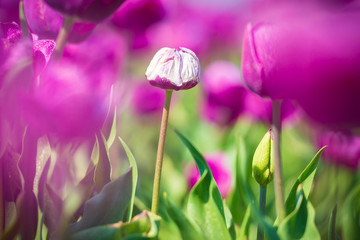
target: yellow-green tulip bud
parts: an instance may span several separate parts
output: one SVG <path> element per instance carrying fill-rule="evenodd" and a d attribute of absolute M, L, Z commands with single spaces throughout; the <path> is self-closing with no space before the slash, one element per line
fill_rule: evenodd
<path fill-rule="evenodd" d="M 252 164 L 252 174 L 255 179 L 260 185 L 265 186 L 273 179 L 273 173 L 274 169 L 273 165 L 274 153 L 274 147 L 272 134 L 271 129 L 265 134 L 265 135 L 262 139 L 257 148 L 255 151 Z"/>

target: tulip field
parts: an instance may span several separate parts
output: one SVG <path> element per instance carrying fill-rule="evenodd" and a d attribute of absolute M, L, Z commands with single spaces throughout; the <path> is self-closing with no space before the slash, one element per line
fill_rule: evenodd
<path fill-rule="evenodd" d="M 237 0 L 0 0 L 0 239 L 101 240 L 113 239 L 214 240 L 288 240 L 292 239 L 315 240 L 358 240 L 360 236 L 360 0 L 307 0 L 303 1 Z"/>

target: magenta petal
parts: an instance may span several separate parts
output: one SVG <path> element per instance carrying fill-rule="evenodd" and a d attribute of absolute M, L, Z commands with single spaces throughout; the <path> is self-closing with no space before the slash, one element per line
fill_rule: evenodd
<path fill-rule="evenodd" d="M 59 31 L 62 26 L 64 19 L 62 15 L 50 7 L 42 0 L 24 0 L 24 8 L 29 27 L 32 32 L 39 36 L 40 39 L 56 39 Z M 76 22 L 74 25 L 69 37 L 69 42 L 78 42 L 82 41 L 88 37 L 96 25 L 92 23 L 80 23 Z"/>
<path fill-rule="evenodd" d="M 50 60 L 55 47 L 55 41 L 51 40 L 38 40 L 33 42 L 33 56 L 34 76 L 38 76 L 46 66 Z"/>

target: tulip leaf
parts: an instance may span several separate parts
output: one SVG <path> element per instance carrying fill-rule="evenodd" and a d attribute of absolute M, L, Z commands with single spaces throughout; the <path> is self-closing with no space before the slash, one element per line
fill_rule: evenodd
<path fill-rule="evenodd" d="M 301 239 L 305 240 L 309 239 L 316 240 L 320 240 L 321 238 L 318 230 L 315 223 L 315 210 L 310 201 L 307 201 L 307 207 L 308 215 L 305 232 L 302 237 Z"/>
<path fill-rule="evenodd" d="M 308 217 L 307 202 L 305 195 L 302 189 L 299 190 L 297 194 L 296 201 L 296 205 L 294 210 L 283 220 L 279 226 L 278 231 L 279 236 L 283 239 L 299 239 L 304 235 L 307 224 Z"/>
<path fill-rule="evenodd" d="M 323 147 L 318 151 L 314 157 L 303 171 L 299 176 L 290 191 L 285 203 L 285 207 L 287 215 L 291 213 L 295 208 L 296 202 L 296 193 L 297 189 L 300 184 L 303 184 L 304 192 L 305 197 L 307 198 L 310 192 L 311 185 L 315 174 L 316 169 L 322 153 L 326 147 Z"/>
<path fill-rule="evenodd" d="M 95 145 L 95 149 L 97 144 L 98 148 L 98 161 L 96 165 L 94 179 L 95 184 L 97 188 L 98 192 L 100 192 L 104 185 L 110 182 L 112 180 L 110 179 L 111 173 L 111 165 L 109 157 L 109 152 L 107 144 L 103 134 L 100 133 L 97 135 L 97 139 Z"/>
<path fill-rule="evenodd" d="M 251 211 L 251 215 L 263 230 L 266 236 L 270 239 L 274 240 L 278 240 L 279 238 L 276 232 L 276 228 L 273 225 L 271 220 L 262 213 L 261 213 L 259 209 L 255 204 L 256 200 L 254 194 L 251 189 L 250 182 L 251 171 L 252 171 L 251 167 L 252 159 L 247 157 L 245 143 L 240 137 L 237 141 L 236 157 L 235 161 L 236 161 L 235 165 L 240 167 L 240 173 L 239 171 L 241 182 L 241 186 L 244 190 L 245 202 L 249 206 Z"/>
<path fill-rule="evenodd" d="M 238 239 L 249 239 L 249 231 L 251 215 L 251 210 L 250 205 L 248 205 L 239 230 L 238 235 L 237 233 Z"/>
<path fill-rule="evenodd" d="M 144 211 L 143 212 L 134 217 L 130 222 L 122 222 L 120 221 L 116 223 L 98 226 L 97 226 L 80 231 L 70 236 L 69 240 L 81 240 L 85 239 L 90 240 L 99 240 L 106 239 L 110 240 L 133 239 L 157 239 L 159 229 L 159 225 L 160 217 L 150 212 Z"/>
<path fill-rule="evenodd" d="M 360 200 L 359 202 L 360 196 L 360 184 L 358 184 L 350 193 L 347 197 L 343 206 L 343 214 L 341 224 L 342 222 L 343 235 L 343 239 L 357 239 L 360 235 Z"/>
<path fill-rule="evenodd" d="M 133 208 L 135 199 L 136 188 L 138 179 L 138 170 L 136 162 L 134 157 L 130 149 L 126 143 L 119 137 L 119 139 L 126 153 L 129 160 L 130 165 L 132 168 L 132 190 L 130 203 L 127 221 L 130 221 L 132 217 L 133 212 Z"/>
<path fill-rule="evenodd" d="M 178 228 L 180 232 L 182 239 L 195 240 L 204 240 L 206 239 L 202 233 L 201 230 L 198 225 L 197 225 L 188 218 L 171 200 L 167 198 L 166 194 L 164 192 L 164 198 L 167 209 L 167 212 L 173 221 L 174 221 Z"/>
<path fill-rule="evenodd" d="M 189 216 L 197 223 L 207 239 L 232 239 L 226 224 L 224 207 L 221 195 L 213 177 L 210 169 L 204 158 L 190 142 L 182 134 L 175 130 L 175 132 L 180 139 L 188 149 L 193 157 L 196 163 L 201 176 L 199 180 L 195 185 L 190 192 L 187 208 Z"/>
<path fill-rule="evenodd" d="M 336 220 L 337 210 L 337 206 L 336 203 L 331 213 L 329 223 L 328 236 L 328 240 L 335 240 L 337 239 L 336 234 Z"/>
<path fill-rule="evenodd" d="M 112 181 L 105 185 L 99 193 L 90 199 L 85 203 L 84 211 L 82 219 L 78 222 L 70 225 L 70 233 L 74 233 L 89 228 L 101 225 L 110 224 L 115 223 L 121 221 L 125 218 L 127 214 L 126 210 L 128 209 L 132 194 L 132 167 L 130 167 L 126 173 L 121 176 L 117 179 Z"/>
<path fill-rule="evenodd" d="M 113 120 L 109 136 L 107 141 L 107 145 L 109 149 L 110 148 L 115 140 L 116 136 L 117 127 L 116 120 L 117 120 L 116 117 L 117 115 L 116 110 L 116 106 L 114 112 Z"/>

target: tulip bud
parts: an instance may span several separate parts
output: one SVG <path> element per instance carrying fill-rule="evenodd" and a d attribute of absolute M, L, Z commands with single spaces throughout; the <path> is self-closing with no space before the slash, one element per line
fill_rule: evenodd
<path fill-rule="evenodd" d="M 258 183 L 263 186 L 266 186 L 273 178 L 274 165 L 273 167 L 274 152 L 273 139 L 271 129 L 265 134 L 254 153 L 253 161 L 252 166 L 252 170 L 253 176 Z"/>
<path fill-rule="evenodd" d="M 151 85 L 162 88 L 166 90 L 178 90 L 189 89 L 197 85 L 200 80 L 200 64 L 198 59 L 194 52 L 188 49 L 181 47 L 175 49 L 169 48 L 163 48 L 158 51 L 153 58 L 150 63 L 146 71 L 146 76 Z"/>

